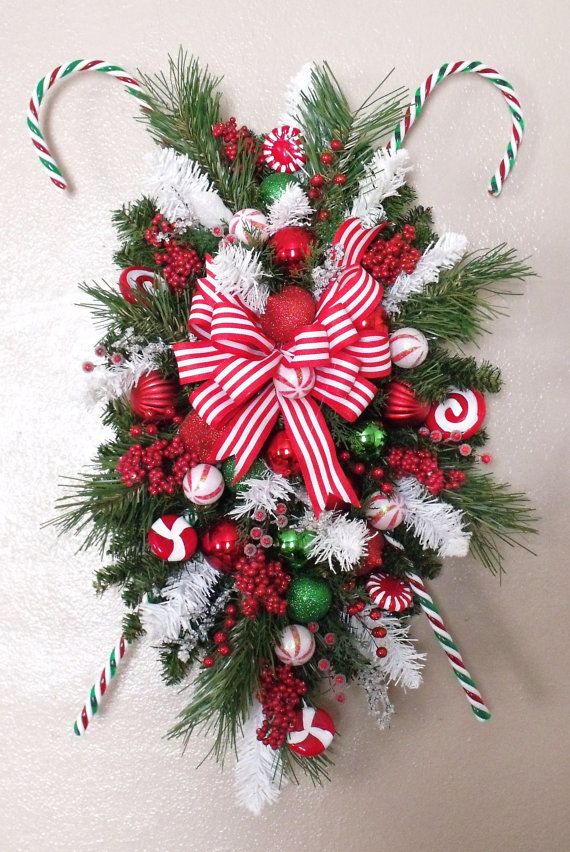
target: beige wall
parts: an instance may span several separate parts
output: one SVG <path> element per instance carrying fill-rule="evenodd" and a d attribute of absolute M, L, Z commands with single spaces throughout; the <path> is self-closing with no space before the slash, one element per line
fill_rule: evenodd
<path fill-rule="evenodd" d="M 568 124 L 565 2 L 418 2 L 218 2 L 71 0 L 41 4 L 3 0 L 2 148 L 4 211 L 2 226 L 2 442 L 0 660 L 3 685 L 0 721 L 0 849 L 5 850 L 319 850 L 551 852 L 570 848 L 568 801 L 568 558 L 567 533 L 568 477 L 563 468 L 567 414 L 568 262 L 567 250 Z M 223 74 L 228 108 L 257 129 L 272 127 L 288 77 L 307 59 L 328 57 L 350 97 L 358 100 L 395 64 L 395 80 L 413 86 L 443 60 L 478 57 L 496 65 L 517 85 L 528 119 L 528 133 L 515 174 L 499 202 L 487 198 L 484 185 L 505 143 L 509 118 L 500 97 L 476 78 L 447 82 L 409 139 L 421 200 L 434 206 L 439 227 L 465 231 L 474 246 L 490 246 L 504 239 L 532 257 L 540 275 L 510 307 L 511 319 L 495 323 L 495 335 L 483 341 L 482 353 L 503 367 L 507 388 L 490 404 L 494 471 L 532 495 L 543 517 L 536 559 L 523 551 L 509 552 L 503 585 L 472 560 L 450 561 L 434 590 L 495 714 L 489 726 L 475 722 L 424 622 L 418 619 L 414 630 L 429 654 L 426 683 L 417 693 L 394 693 L 398 712 L 389 734 L 376 731 L 355 688 L 341 715 L 334 781 L 325 791 L 288 788 L 279 804 L 257 820 L 234 808 L 231 771 L 221 776 L 211 764 L 194 769 L 207 747 L 198 737 L 183 758 L 178 744 L 161 739 L 186 697 L 161 685 L 154 652 L 143 645 L 134 651 L 104 712 L 85 739 L 73 738 L 70 725 L 83 694 L 117 632 L 122 606 L 112 593 L 97 601 L 90 582 L 99 561 L 94 553 L 74 555 L 74 542 L 37 527 L 52 514 L 59 474 L 72 473 L 88 460 L 101 433 L 96 413 L 83 408 L 84 380 L 79 365 L 97 339 L 86 312 L 74 307 L 78 280 L 115 276 L 110 257 L 115 243 L 108 212 L 138 193 L 150 139 L 131 119 L 132 105 L 115 84 L 92 75 L 63 86 L 51 103 L 47 131 L 78 190 L 70 198 L 56 194 L 36 165 L 24 131 L 24 109 L 33 83 L 57 63 L 78 56 L 108 58 L 132 69 L 159 70 L 180 42 Z"/>

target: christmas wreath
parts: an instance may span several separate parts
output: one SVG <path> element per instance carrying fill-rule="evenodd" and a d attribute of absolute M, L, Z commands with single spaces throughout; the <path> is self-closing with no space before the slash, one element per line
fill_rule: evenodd
<path fill-rule="evenodd" d="M 193 678 L 192 695 L 170 734 L 186 741 L 197 727 L 211 734 L 216 760 L 236 752 L 238 798 L 254 812 L 275 799 L 283 782 L 305 772 L 316 783 L 327 777 L 339 718 L 329 699 L 343 704 L 350 683 L 360 684 L 382 729 L 393 714 L 387 686 L 419 687 L 424 656 L 409 635 L 411 616 L 424 611 L 478 720 L 491 715 L 426 585 L 440 570 L 442 557 L 475 554 L 492 573 L 502 572 L 501 547 L 532 531 L 533 515 L 525 497 L 496 480 L 486 466 L 485 398 L 502 387 L 499 368 L 461 353 L 501 309 L 496 299 L 532 272 L 506 245 L 469 253 L 464 235 L 435 232 L 431 209 L 417 205 L 402 141 L 434 87 L 449 76 L 469 72 L 489 79 L 504 96 L 512 117 L 511 139 L 488 190 L 497 196 L 516 158 L 524 126 L 520 104 L 509 82 L 480 62 L 445 63 L 421 85 L 410 108 L 404 90 L 375 90 L 357 110 L 350 107 L 328 64 L 306 66 L 291 83 L 286 112 L 262 135 L 221 115 L 219 81 L 182 52 L 163 76 L 131 78 L 119 66 L 80 60 L 58 67 L 38 84 L 30 103 L 28 125 L 42 164 L 58 189 L 67 186 L 39 127 L 39 108 L 49 87 L 70 74 L 91 69 L 115 77 L 140 101 L 143 117 L 157 143 L 144 196 L 116 211 L 118 285 L 82 285 L 103 335 L 92 359 L 83 365 L 112 436 L 97 451 L 93 467 L 70 483 L 57 522 L 62 530 L 84 532 L 84 547 L 97 546 L 105 560 L 94 581 L 98 593 L 119 585 L 127 609 L 122 632 L 74 725 L 76 734 L 85 732 L 129 644 L 145 633 L 158 648 L 167 685 Z"/>

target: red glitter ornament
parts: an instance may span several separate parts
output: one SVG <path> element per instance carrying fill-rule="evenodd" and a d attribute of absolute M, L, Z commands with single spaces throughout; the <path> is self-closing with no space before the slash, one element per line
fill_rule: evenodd
<path fill-rule="evenodd" d="M 356 576 L 364 576 L 381 567 L 383 563 L 383 553 L 385 544 L 385 540 L 383 534 L 368 525 L 368 531 L 373 534 L 367 543 L 367 555 L 362 559 L 354 572 Z"/>
<path fill-rule="evenodd" d="M 214 445 L 224 432 L 222 427 L 209 426 L 204 419 L 199 416 L 197 412 L 192 411 L 184 420 L 179 429 L 179 434 L 188 452 L 195 453 L 199 461 L 203 462 L 207 460 Z"/>
<path fill-rule="evenodd" d="M 275 259 L 278 264 L 285 266 L 292 271 L 296 271 L 302 269 L 311 252 L 315 239 L 313 233 L 307 228 L 299 226 L 287 226 L 276 232 L 269 240 L 269 245 L 273 250 Z"/>
<path fill-rule="evenodd" d="M 383 415 L 385 419 L 396 425 L 413 425 L 423 422 L 430 409 L 430 404 L 423 402 L 416 397 L 411 387 L 406 383 L 398 381 L 392 381 L 387 384 Z"/>
<path fill-rule="evenodd" d="M 300 468 L 297 457 L 290 439 L 284 430 L 280 430 L 273 435 L 268 444 L 265 453 L 265 457 L 268 465 L 272 471 L 287 477 L 298 475 L 300 472 Z"/>
<path fill-rule="evenodd" d="M 213 525 L 202 535 L 200 545 L 205 558 L 211 567 L 223 573 L 230 573 L 234 568 L 240 553 L 239 529 L 235 521 L 228 519 L 223 519 Z"/>
<path fill-rule="evenodd" d="M 168 417 L 175 405 L 178 387 L 176 380 L 165 378 L 159 371 L 154 370 L 140 378 L 132 390 L 130 396 L 130 403 L 133 413 L 142 420 L 158 422 Z"/>
<path fill-rule="evenodd" d="M 289 342 L 298 329 L 313 322 L 316 310 L 315 300 L 309 291 L 296 285 L 286 285 L 280 293 L 270 295 L 267 301 L 265 313 L 258 319 L 265 334 L 279 347 Z"/>

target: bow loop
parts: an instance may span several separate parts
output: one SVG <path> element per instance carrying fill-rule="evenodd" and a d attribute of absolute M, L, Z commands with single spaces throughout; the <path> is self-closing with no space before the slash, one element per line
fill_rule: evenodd
<path fill-rule="evenodd" d="M 329 336 L 327 330 L 323 324 L 316 322 L 311 325 L 300 328 L 296 333 L 292 343 L 288 348 L 283 350 L 284 359 L 287 366 L 309 366 L 315 368 L 328 363 L 330 359 L 330 353 Z"/>
<path fill-rule="evenodd" d="M 211 319 L 211 341 L 218 349 L 236 354 L 240 356 L 246 355 L 258 357 L 270 354 L 274 349 L 274 345 L 264 334 L 255 320 L 255 316 L 241 304 L 236 304 L 224 299 L 213 308 Z"/>

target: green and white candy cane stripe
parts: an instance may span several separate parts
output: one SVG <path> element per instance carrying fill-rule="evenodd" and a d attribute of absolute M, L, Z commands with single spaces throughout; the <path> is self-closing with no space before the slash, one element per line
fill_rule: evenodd
<path fill-rule="evenodd" d="M 479 61 L 468 61 L 461 60 L 450 63 L 445 63 L 428 76 L 415 93 L 414 103 L 410 105 L 404 117 L 396 129 L 387 147 L 396 150 L 402 146 L 405 136 L 421 113 L 427 98 L 442 81 L 453 75 L 465 73 L 474 73 L 490 81 L 503 95 L 507 103 L 512 118 L 511 135 L 504 155 L 488 186 L 488 192 L 494 196 L 499 196 L 504 183 L 515 164 L 525 127 L 521 104 L 511 84 L 499 72 Z"/>
<path fill-rule="evenodd" d="M 414 593 L 428 619 L 436 637 L 446 654 L 449 662 L 456 677 L 464 691 L 474 714 L 480 721 L 486 721 L 491 718 L 491 714 L 484 702 L 475 682 L 465 665 L 460 650 L 447 630 L 441 615 L 434 601 L 420 576 L 412 572 L 407 572 L 407 577 Z"/>
<path fill-rule="evenodd" d="M 114 646 L 98 679 L 93 685 L 90 690 L 87 698 L 74 724 L 74 733 L 79 736 L 85 733 L 93 717 L 98 711 L 111 681 L 115 676 L 118 666 L 124 657 L 129 645 L 124 636 L 121 636 Z"/>
<path fill-rule="evenodd" d="M 140 83 L 132 77 L 121 67 L 101 60 L 86 60 L 78 59 L 57 67 L 39 81 L 32 94 L 27 113 L 27 125 L 32 142 L 38 153 L 40 163 L 46 171 L 54 185 L 61 190 L 66 190 L 67 184 L 60 169 L 52 155 L 40 127 L 39 115 L 41 105 L 48 91 L 59 81 L 79 72 L 88 71 L 94 71 L 105 74 L 115 78 L 125 86 L 127 91 L 141 101 L 146 103 L 146 96 Z"/>

